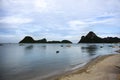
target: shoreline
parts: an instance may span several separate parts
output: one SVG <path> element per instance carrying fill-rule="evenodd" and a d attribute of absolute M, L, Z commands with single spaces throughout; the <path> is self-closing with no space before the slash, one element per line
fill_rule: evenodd
<path fill-rule="evenodd" d="M 92 79 L 92 76 L 91 79 L 84 79 L 84 76 L 83 78 L 79 75 L 88 74 L 89 75 L 91 71 L 90 70 L 91 68 L 92 70 L 94 66 L 99 65 L 99 63 L 103 62 L 105 65 L 105 62 L 104 61 L 109 59 L 109 57 L 111 61 L 111 58 L 116 59 L 114 58 L 118 59 L 117 57 L 119 57 L 119 63 L 118 65 L 120 65 L 120 54 L 119 53 L 117 54 L 113 54 L 101 56 L 99 56 L 95 58 L 90 61 L 85 65 L 84 66 L 74 70 L 70 71 L 57 75 L 50 78 L 48 79 L 51 80 L 79 80 L 83 79 L 84 80 L 100 80 L 98 79 Z M 120 71 L 119 70 L 119 74 L 117 75 L 120 75 Z M 76 77 L 77 75 L 78 77 L 77 79 Z M 45 79 L 45 80 L 49 80 L 47 79 L 49 78 Z M 120 76 L 119 77 L 119 80 L 120 80 Z M 120 51 L 119 49 L 118 51 Z M 117 64 L 115 65 L 117 66 Z M 78 78 L 80 78 L 82 79 L 80 79 Z M 109 80 L 108 78 L 107 80 Z M 97 75 L 97 72 L 96 73 Z"/>

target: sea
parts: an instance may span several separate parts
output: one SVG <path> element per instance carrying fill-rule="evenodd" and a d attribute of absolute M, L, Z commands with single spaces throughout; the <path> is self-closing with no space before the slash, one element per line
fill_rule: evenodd
<path fill-rule="evenodd" d="M 5 44 L 0 44 L 0 80 L 44 80 L 49 78 L 50 77 L 64 73 L 70 71 L 77 69 L 85 65 L 90 61 L 95 58 L 99 56 L 107 55 L 112 54 L 119 54 L 116 52 L 115 51 L 119 49 L 120 45 L 120 43 L 116 44 L 81 44 L 83 43 L 79 44 L 19 44 L 11 43 L 7 43 Z"/>

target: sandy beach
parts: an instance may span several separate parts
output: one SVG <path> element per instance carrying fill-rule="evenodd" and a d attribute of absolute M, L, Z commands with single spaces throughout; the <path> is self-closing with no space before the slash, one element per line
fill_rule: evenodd
<path fill-rule="evenodd" d="M 110 55 L 99 57 L 96 59 L 92 61 L 87 65 L 83 68 L 67 74 L 56 79 L 57 80 L 120 80 L 120 67 L 119 69 L 120 65 L 120 54 L 112 54 L 114 55 Z"/>

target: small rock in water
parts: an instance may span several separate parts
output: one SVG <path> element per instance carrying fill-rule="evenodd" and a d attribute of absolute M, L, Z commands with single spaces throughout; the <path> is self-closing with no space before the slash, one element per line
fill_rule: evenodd
<path fill-rule="evenodd" d="M 63 47 L 63 45 L 60 46 Z"/>
<path fill-rule="evenodd" d="M 59 53 L 59 51 L 56 51 L 56 53 Z"/>

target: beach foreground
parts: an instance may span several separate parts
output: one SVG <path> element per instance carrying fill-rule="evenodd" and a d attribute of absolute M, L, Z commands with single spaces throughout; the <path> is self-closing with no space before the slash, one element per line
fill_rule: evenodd
<path fill-rule="evenodd" d="M 77 70 L 77 71 L 67 75 L 61 77 L 55 80 L 120 80 L 120 67 L 119 69 L 120 65 L 120 54 L 114 54 L 112 55 L 104 56 L 100 57 L 95 60 L 94 60 L 88 64 L 88 65 L 84 67 L 84 69 Z"/>

